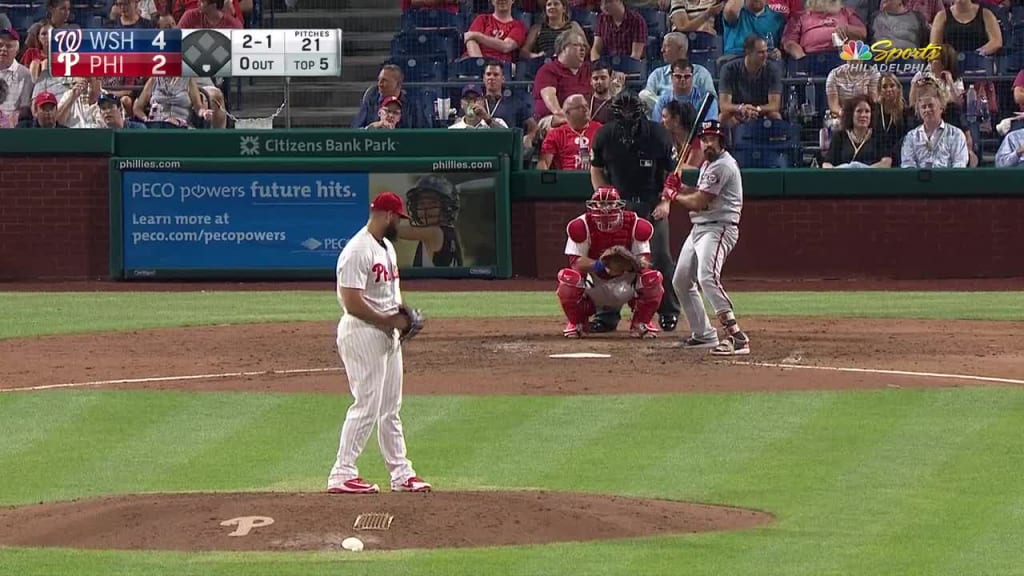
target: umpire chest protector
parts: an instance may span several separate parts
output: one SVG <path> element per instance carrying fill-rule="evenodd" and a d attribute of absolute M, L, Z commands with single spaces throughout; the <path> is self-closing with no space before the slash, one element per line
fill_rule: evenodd
<path fill-rule="evenodd" d="M 643 119 L 640 126 L 631 142 L 620 137 L 623 128 L 617 120 L 603 126 L 597 132 L 592 150 L 592 165 L 605 170 L 611 184 L 619 190 L 623 199 L 633 205 L 657 203 L 665 177 L 670 169 L 672 144 L 667 132 L 661 125 Z"/>

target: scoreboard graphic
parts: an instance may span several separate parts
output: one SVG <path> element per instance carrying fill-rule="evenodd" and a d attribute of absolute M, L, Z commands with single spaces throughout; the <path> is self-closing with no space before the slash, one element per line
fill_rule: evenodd
<path fill-rule="evenodd" d="M 342 33 L 341 29 L 307 30 L 260 29 L 256 30 L 212 29 L 57 29 L 50 33 L 50 52 L 51 74 L 55 77 L 282 77 L 340 77 L 341 71 Z"/>

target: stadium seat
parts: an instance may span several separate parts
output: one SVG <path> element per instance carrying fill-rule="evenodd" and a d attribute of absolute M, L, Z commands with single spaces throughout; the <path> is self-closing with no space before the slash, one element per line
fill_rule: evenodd
<path fill-rule="evenodd" d="M 974 52 L 962 52 L 957 55 L 958 63 L 961 73 L 965 75 L 992 75 L 996 73 L 998 66 L 996 58 L 983 56 Z"/>
<path fill-rule="evenodd" d="M 533 81 L 538 71 L 543 65 L 552 60 L 550 57 L 541 57 L 527 60 L 522 60 L 516 64 L 516 74 L 515 79 L 518 81 Z"/>
<path fill-rule="evenodd" d="M 467 58 L 456 59 L 450 66 L 449 71 L 450 80 L 465 79 L 482 79 L 484 74 L 484 69 L 487 59 L 483 58 Z M 507 62 L 502 64 L 504 73 L 506 79 L 513 78 L 512 64 Z"/>
<path fill-rule="evenodd" d="M 461 34 L 452 29 L 439 30 L 420 30 L 400 32 L 394 36 L 391 42 L 391 57 L 404 57 L 409 56 L 416 57 L 428 54 L 444 53 L 446 61 L 452 61 L 458 58 L 461 52 Z"/>
<path fill-rule="evenodd" d="M 732 130 L 732 150 L 741 168 L 785 168 L 797 165 L 800 153 L 800 134 L 797 126 L 781 120 L 765 120 L 741 123 Z"/>
<path fill-rule="evenodd" d="M 408 31 L 424 29 L 455 29 L 462 33 L 467 29 L 464 17 L 460 14 L 454 14 L 446 10 L 428 9 L 413 9 L 403 13 L 401 19 L 401 31 Z"/>
<path fill-rule="evenodd" d="M 613 71 L 625 73 L 627 77 L 646 78 L 647 74 L 646 64 L 646 60 L 639 60 L 626 56 L 615 55 L 602 57 L 600 61 L 610 67 Z"/>
<path fill-rule="evenodd" d="M 804 58 L 798 60 L 792 59 L 787 59 L 787 69 L 789 77 L 800 76 L 825 77 L 833 69 L 845 64 L 838 52 L 834 51 L 823 52 L 806 54 Z"/>
<path fill-rule="evenodd" d="M 430 55 L 412 56 L 392 56 L 388 62 L 398 66 L 402 69 L 405 82 L 443 82 L 447 80 L 447 60 L 445 54 L 440 53 Z"/>
<path fill-rule="evenodd" d="M 597 21 L 597 15 L 595 12 L 588 10 L 575 7 L 571 9 L 571 20 L 578 23 L 583 28 L 592 28 L 596 27 Z"/>
<path fill-rule="evenodd" d="M 717 77 L 717 61 L 723 54 L 722 37 L 704 33 L 692 32 L 688 34 L 689 40 L 689 51 L 688 58 L 691 63 L 701 65 L 708 69 L 712 76 Z"/>
<path fill-rule="evenodd" d="M 637 10 L 644 19 L 647 27 L 647 32 L 648 36 L 653 36 L 659 38 L 663 37 L 667 30 L 667 14 L 654 7 L 638 7 Z"/>

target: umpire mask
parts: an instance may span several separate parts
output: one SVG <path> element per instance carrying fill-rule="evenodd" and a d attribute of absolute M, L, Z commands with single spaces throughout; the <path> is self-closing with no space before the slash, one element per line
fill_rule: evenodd
<path fill-rule="evenodd" d="M 640 98 L 631 92 L 624 91 L 615 97 L 611 104 L 611 112 L 616 124 L 615 136 L 629 148 L 639 139 L 644 119 L 647 115 L 646 106 Z"/>

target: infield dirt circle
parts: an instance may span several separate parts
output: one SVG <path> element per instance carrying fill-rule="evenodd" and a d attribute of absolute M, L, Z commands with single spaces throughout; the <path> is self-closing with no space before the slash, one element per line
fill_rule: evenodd
<path fill-rule="evenodd" d="M 1024 331 L 1021 323 L 797 319 L 758 317 L 742 322 L 752 337 L 753 355 L 733 361 L 716 360 L 704 352 L 677 348 L 678 333 L 640 342 L 619 331 L 577 341 L 561 338 L 561 323 L 556 319 L 434 320 L 405 349 L 405 394 L 605 394 L 715 392 L 991 385 L 958 375 L 1024 380 L 1024 354 L 1006 345 L 1006 335 Z M 209 550 L 338 550 L 346 537 L 359 536 L 370 550 L 530 544 L 750 528 L 771 522 L 770 513 L 699 504 L 584 494 L 544 492 L 447 492 L 439 485 L 434 493 L 351 496 L 299 493 L 131 495 L 0 509 L 0 545 L 125 549 Z M 349 401 L 347 386 L 334 343 L 335 322 L 315 322 L 181 328 L 8 340 L 0 350 L 0 389 L 53 389 L 137 388 L 205 391 L 314 392 L 338 395 L 339 424 Z M 358 531 L 352 526 L 360 514 L 381 512 L 394 516 L 387 531 Z M 609 354 L 608 358 L 581 360 L 553 359 L 552 354 L 583 351 Z M 859 367 L 867 373 L 794 368 Z M 229 535 L 247 522 L 254 523 L 246 535 Z M 932 374 L 886 374 L 880 369 Z"/>

